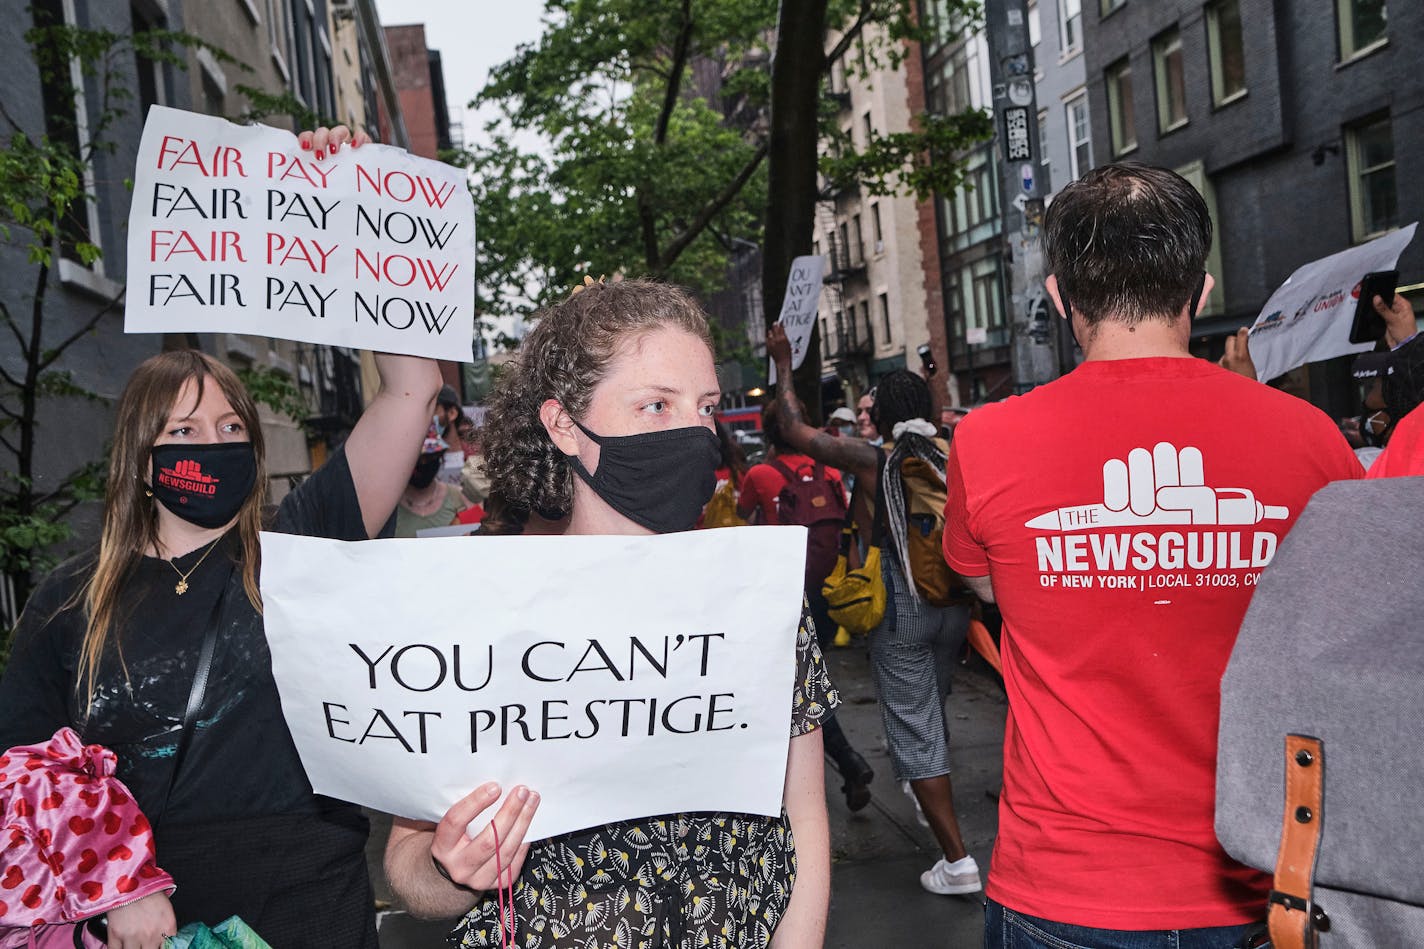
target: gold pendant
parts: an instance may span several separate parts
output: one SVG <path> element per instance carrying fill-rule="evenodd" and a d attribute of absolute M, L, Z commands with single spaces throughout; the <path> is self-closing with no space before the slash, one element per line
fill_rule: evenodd
<path fill-rule="evenodd" d="M 186 579 L 181 579 L 175 586 L 175 593 L 179 595 L 185 594 L 189 587 Z"/>

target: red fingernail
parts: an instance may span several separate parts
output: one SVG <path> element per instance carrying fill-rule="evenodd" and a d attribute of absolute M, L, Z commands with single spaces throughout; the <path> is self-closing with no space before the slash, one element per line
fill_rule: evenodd
<path fill-rule="evenodd" d="M 324 157 L 324 150 L 318 149 L 315 153 L 315 158 L 318 160 L 322 160 Z"/>
<path fill-rule="evenodd" d="M 334 155 L 341 145 L 340 141 L 330 145 L 330 153 Z"/>
<path fill-rule="evenodd" d="M 311 142 L 307 141 L 301 141 L 301 148 L 304 150 L 311 150 L 312 146 Z"/>

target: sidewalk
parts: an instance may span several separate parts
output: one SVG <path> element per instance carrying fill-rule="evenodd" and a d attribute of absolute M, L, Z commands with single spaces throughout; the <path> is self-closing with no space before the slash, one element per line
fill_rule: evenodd
<path fill-rule="evenodd" d="M 939 851 L 928 829 L 917 823 L 914 804 L 895 783 L 885 747 L 863 640 L 848 649 L 831 649 L 827 657 L 844 702 L 837 716 L 854 746 L 867 758 L 876 773 L 871 806 L 853 815 L 846 810 L 838 773 L 827 763 L 827 796 L 832 838 L 832 891 L 826 949 L 972 949 L 982 944 L 982 897 L 944 897 L 923 892 L 917 877 L 938 859 Z M 953 692 L 947 706 L 951 731 L 955 800 L 966 845 L 986 874 L 997 823 L 996 795 L 1000 784 L 1003 724 L 1007 705 L 1001 687 L 980 660 L 972 667 L 958 667 Z M 384 901 L 379 920 L 381 949 L 442 949 L 449 924 L 415 920 L 394 905 L 381 868 L 380 856 L 389 822 L 373 815 L 371 867 L 378 900 Z"/>

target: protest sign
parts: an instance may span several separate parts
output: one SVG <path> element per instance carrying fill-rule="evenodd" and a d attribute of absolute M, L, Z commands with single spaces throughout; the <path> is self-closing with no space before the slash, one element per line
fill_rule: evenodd
<path fill-rule="evenodd" d="M 293 133 L 261 126 L 237 126 L 219 118 L 155 106 L 149 111 L 137 159 L 129 226 L 125 331 L 130 332 L 231 332 L 469 362 L 474 326 L 474 209 L 462 170 L 379 144 L 343 149 L 321 161 L 300 148 Z"/>
<path fill-rule="evenodd" d="M 377 540 L 357 543 L 273 534 L 262 535 L 264 619 L 284 715 L 315 791 L 414 819 L 439 820 L 450 806 L 485 781 L 527 785 L 542 795 L 530 840 L 618 820 L 682 811 L 780 812 L 791 722 L 796 635 L 802 599 L 805 528 L 760 526 L 655 536 L 492 537 Z M 434 577 L 456 577 L 470 590 L 469 601 L 453 608 L 448 597 L 431 596 Z"/>
<path fill-rule="evenodd" d="M 800 369 L 808 350 L 810 338 L 816 323 L 825 262 L 825 256 L 794 257 L 778 321 L 784 325 L 792 350 L 792 369 Z M 768 386 L 776 383 L 775 365 L 768 360 Z"/>
<path fill-rule="evenodd" d="M 1361 279 L 1368 272 L 1393 269 L 1413 236 L 1418 223 L 1414 223 L 1366 243 L 1299 267 L 1269 299 L 1249 332 L 1249 350 L 1260 380 L 1268 381 L 1303 364 L 1373 349 L 1374 343 L 1355 344 L 1348 341 Z"/>

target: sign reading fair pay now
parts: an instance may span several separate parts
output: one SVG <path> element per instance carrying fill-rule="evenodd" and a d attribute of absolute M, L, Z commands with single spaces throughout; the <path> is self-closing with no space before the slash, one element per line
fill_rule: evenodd
<path fill-rule="evenodd" d="M 461 361 L 470 360 L 474 321 L 474 208 L 460 169 L 381 145 L 342 148 L 321 160 L 300 148 L 293 134 L 263 126 L 237 126 L 219 118 L 155 106 L 150 109 L 138 155 L 129 225 L 125 329 L 129 332 L 230 332 Z"/>

